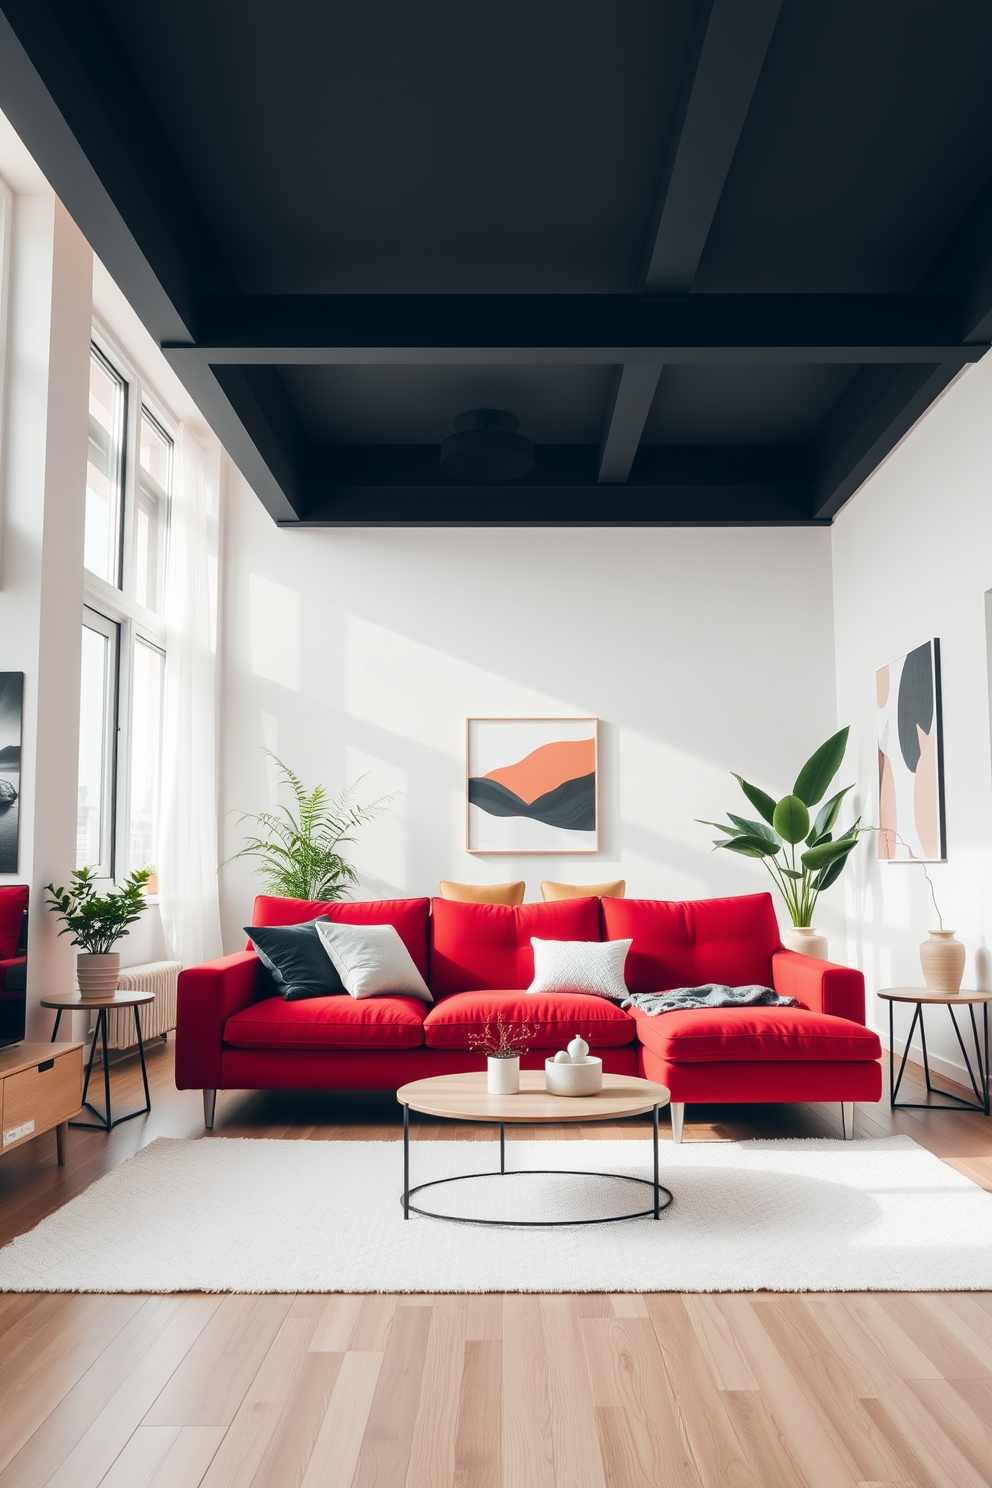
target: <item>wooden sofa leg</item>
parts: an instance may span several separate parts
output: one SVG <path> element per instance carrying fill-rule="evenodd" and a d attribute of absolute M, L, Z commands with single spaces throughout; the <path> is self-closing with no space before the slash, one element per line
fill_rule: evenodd
<path fill-rule="evenodd" d="M 677 1103 L 671 1102 L 670 1107 L 672 1137 L 673 1143 L 681 1143 L 683 1136 L 684 1115 L 685 1107 L 684 1103 Z"/>
<path fill-rule="evenodd" d="M 213 1130 L 214 1123 L 217 1093 L 216 1089 L 203 1089 L 202 1093 L 203 1099 L 203 1109 L 204 1125 L 207 1130 Z"/>
<path fill-rule="evenodd" d="M 841 1109 L 842 1131 L 845 1140 L 853 1140 L 854 1134 L 854 1102 L 841 1102 Z"/>

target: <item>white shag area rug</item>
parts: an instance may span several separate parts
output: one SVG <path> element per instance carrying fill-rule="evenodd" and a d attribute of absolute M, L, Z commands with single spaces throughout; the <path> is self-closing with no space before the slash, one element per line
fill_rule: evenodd
<path fill-rule="evenodd" d="M 157 1140 L 0 1252 L 0 1290 L 102 1292 L 526 1292 L 820 1290 L 992 1290 L 992 1196 L 906 1137 L 848 1142 L 816 1139 L 662 1145 L 661 1180 L 675 1195 L 659 1222 L 648 1218 L 596 1227 L 554 1229 L 486 1228 L 417 1216 L 402 1219 L 402 1143 L 235 1139 Z M 425 1207 L 492 1218 L 551 1218 L 646 1207 L 650 1190 L 591 1177 L 552 1178 L 533 1175 L 450 1184 L 414 1199 Z M 644 1141 L 515 1142 L 507 1140 L 508 1169 L 570 1167 L 651 1177 L 651 1143 Z M 411 1142 L 411 1183 L 499 1167 L 497 1142 Z"/>

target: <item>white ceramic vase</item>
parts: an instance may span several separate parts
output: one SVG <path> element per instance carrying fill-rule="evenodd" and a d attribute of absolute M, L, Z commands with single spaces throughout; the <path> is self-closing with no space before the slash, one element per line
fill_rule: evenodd
<path fill-rule="evenodd" d="M 487 1087 L 488 1093 L 502 1095 L 518 1093 L 520 1088 L 520 1064 L 519 1055 L 508 1058 L 488 1057 Z"/>
<path fill-rule="evenodd" d="M 927 941 L 923 942 L 920 948 L 920 960 L 926 986 L 930 991 L 956 994 L 960 990 L 966 959 L 966 950 L 964 945 L 956 939 L 953 931 L 931 930 Z"/>
<path fill-rule="evenodd" d="M 791 926 L 782 932 L 782 941 L 785 948 L 821 959 L 827 959 L 828 947 L 827 938 L 812 927 L 803 927 Z"/>
<path fill-rule="evenodd" d="M 120 952 L 98 954 L 77 952 L 76 973 L 81 999 L 94 999 L 112 996 L 117 989 L 120 969 Z"/>

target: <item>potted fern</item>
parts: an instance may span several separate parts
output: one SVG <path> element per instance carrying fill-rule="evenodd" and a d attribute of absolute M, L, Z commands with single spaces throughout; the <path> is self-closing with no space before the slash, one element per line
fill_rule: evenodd
<path fill-rule="evenodd" d="M 145 892 L 152 869 L 144 868 L 133 871 L 120 889 L 113 889 L 105 894 L 98 894 L 94 870 L 84 866 L 72 873 L 69 889 L 49 883 L 45 888 L 49 896 L 46 906 L 64 922 L 58 935 L 71 934 L 73 945 L 79 948 L 77 956 L 77 981 L 82 999 L 110 997 L 117 989 L 120 967 L 120 953 L 113 948 L 129 932 L 130 926 L 139 919 L 147 904 Z"/>
<path fill-rule="evenodd" d="M 244 858 L 253 859 L 266 892 L 275 896 L 314 901 L 332 901 L 347 896 L 358 883 L 358 873 L 341 852 L 343 846 L 354 841 L 358 829 L 384 810 L 391 797 L 384 796 L 367 805 L 355 804 L 354 797 L 361 779 L 331 798 L 321 784 L 308 791 L 298 776 L 270 751 L 266 750 L 280 771 L 281 783 L 289 789 L 291 803 L 279 805 L 275 811 L 240 814 L 238 824 L 252 823 L 256 829 L 246 837 L 243 847 L 222 865 Z"/>
<path fill-rule="evenodd" d="M 791 948 L 815 955 L 826 956 L 827 940 L 813 929 L 813 914 L 818 896 L 838 879 L 862 832 L 860 817 L 844 831 L 834 835 L 843 800 L 853 786 L 844 787 L 821 806 L 814 820 L 809 812 L 823 800 L 843 761 L 850 729 L 846 726 L 822 744 L 802 767 L 790 792 L 777 799 L 735 774 L 743 792 L 762 820 L 745 818 L 728 811 L 729 824 L 702 821 L 725 835 L 714 842 L 714 847 L 761 860 L 783 898 L 794 930 L 787 938 Z"/>

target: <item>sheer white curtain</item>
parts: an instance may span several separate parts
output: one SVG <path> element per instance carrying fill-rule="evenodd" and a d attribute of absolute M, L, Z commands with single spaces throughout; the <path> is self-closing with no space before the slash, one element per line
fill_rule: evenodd
<path fill-rule="evenodd" d="M 206 460 L 195 436 L 183 425 L 176 444 L 166 584 L 167 638 L 159 869 L 162 924 L 170 954 L 187 966 L 222 955 L 218 887 L 216 680 L 217 676 L 214 601 L 217 567 L 218 493 L 208 491 Z"/>

